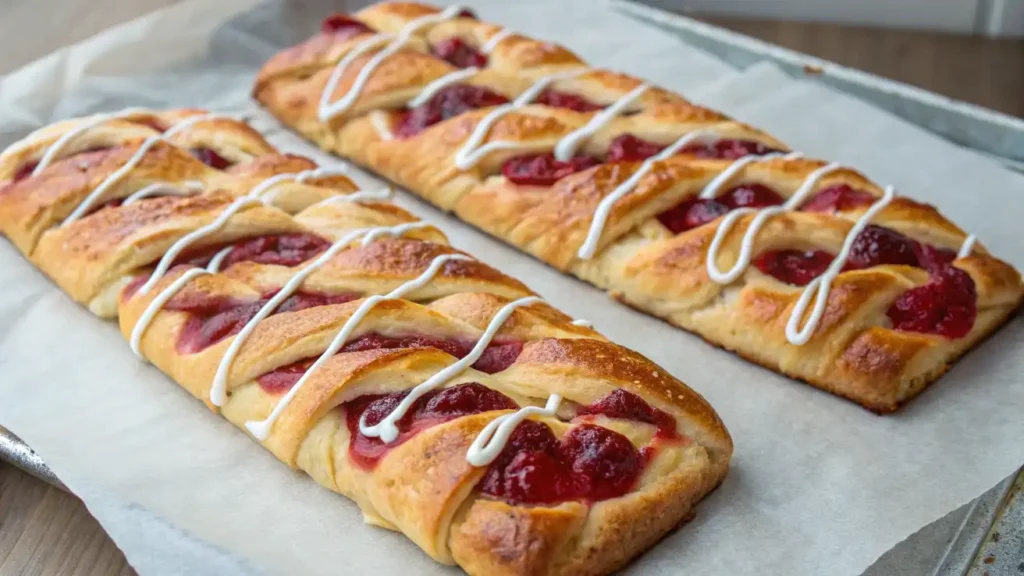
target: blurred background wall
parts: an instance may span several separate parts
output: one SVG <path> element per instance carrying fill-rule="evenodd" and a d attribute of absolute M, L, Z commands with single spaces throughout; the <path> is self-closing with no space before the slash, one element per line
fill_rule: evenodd
<path fill-rule="evenodd" d="M 990 36 L 1024 37 L 1024 0 L 644 0 L 645 3 L 681 12 L 787 20 L 923 29 Z"/>

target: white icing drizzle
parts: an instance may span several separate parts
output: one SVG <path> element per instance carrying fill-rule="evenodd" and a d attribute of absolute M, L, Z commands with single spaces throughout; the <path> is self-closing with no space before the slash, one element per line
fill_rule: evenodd
<path fill-rule="evenodd" d="M 78 125 L 63 134 L 49 146 L 32 172 L 31 176 L 37 176 L 56 159 L 68 144 L 86 132 L 110 121 L 146 114 L 155 114 L 152 110 L 141 108 L 128 108 L 115 113 L 99 114 L 83 121 Z M 32 144 L 34 133 L 25 140 L 26 144 Z"/>
<path fill-rule="evenodd" d="M 574 325 L 586 328 L 593 328 L 593 323 L 587 320 L 583 319 L 577 319 L 572 322 L 573 326 Z"/>
<path fill-rule="evenodd" d="M 620 98 L 611 105 L 596 114 L 583 126 L 567 135 L 558 142 L 554 149 L 554 158 L 564 162 L 571 159 L 575 154 L 579 146 L 606 124 L 617 116 L 645 92 L 650 88 L 647 84 L 641 84 Z"/>
<path fill-rule="evenodd" d="M 206 270 L 211 273 L 215 273 L 219 272 L 224 261 L 233 250 L 235 246 L 229 246 L 220 250 L 212 257 L 207 266 Z"/>
<path fill-rule="evenodd" d="M 765 222 L 771 217 L 777 214 L 798 209 L 804 202 L 822 177 L 841 168 L 839 163 L 830 163 L 814 171 L 806 177 L 798 190 L 782 205 L 759 209 L 741 208 L 730 211 L 721 221 L 709 247 L 706 260 L 708 275 L 711 280 L 720 284 L 727 284 L 736 280 L 751 263 L 756 237 Z M 717 266 L 718 253 L 729 232 L 740 217 L 752 213 L 757 213 L 742 237 L 740 253 L 735 264 L 726 272 L 720 271 Z M 722 186 L 728 179 L 721 180 L 717 177 L 705 190 L 711 189 L 713 185 Z M 714 198 L 718 191 L 714 188 L 708 197 Z M 701 197 L 706 198 L 702 192 Z"/>
<path fill-rule="evenodd" d="M 318 119 L 325 123 L 342 114 L 350 108 L 364 88 L 371 75 L 382 62 L 405 46 L 415 33 L 424 26 L 455 18 L 465 7 L 453 5 L 438 13 L 426 15 L 415 19 L 406 24 L 396 35 L 378 34 L 367 39 L 356 46 L 338 62 L 328 80 L 318 106 Z M 332 104 L 329 99 L 333 94 L 345 71 L 357 57 L 378 47 L 385 42 L 389 43 L 372 57 L 359 72 L 350 89 Z"/>
<path fill-rule="evenodd" d="M 964 240 L 957 254 L 957 258 L 964 258 L 970 256 L 973 252 L 975 245 L 977 241 L 977 237 L 973 234 L 969 234 Z"/>
<path fill-rule="evenodd" d="M 164 276 L 176 258 L 190 245 L 208 235 L 214 233 L 224 226 L 230 218 L 242 209 L 254 205 L 262 205 L 261 201 L 250 194 L 239 198 L 232 202 L 214 221 L 187 234 L 178 239 L 168 250 L 161 259 L 147 281 L 139 288 L 138 293 L 145 294 Z"/>
<path fill-rule="evenodd" d="M 141 338 L 157 314 L 170 299 L 187 284 L 197 277 L 210 273 L 202 268 L 193 268 L 188 270 L 153 299 L 140 316 L 133 328 L 129 342 L 132 351 L 141 359 L 145 360 L 140 349 Z"/>
<path fill-rule="evenodd" d="M 271 201 L 274 195 L 268 192 L 274 187 L 281 183 L 288 181 L 295 181 L 303 173 L 282 173 L 270 177 L 262 181 L 247 193 L 248 197 L 260 199 L 266 203 Z"/>
<path fill-rule="evenodd" d="M 366 238 L 374 238 L 382 234 L 398 236 L 414 228 L 409 223 L 396 226 L 353 230 L 332 244 L 330 248 L 300 270 L 248 321 L 234 338 L 222 358 L 215 375 L 211 389 L 211 402 L 217 406 L 222 406 L 226 398 L 227 377 L 236 356 L 244 343 L 259 323 L 271 315 L 282 303 L 299 289 L 308 276 L 323 266 L 332 258 L 361 236 L 364 236 L 363 246 L 367 245 Z M 425 223 L 412 223 L 425 225 Z"/>
<path fill-rule="evenodd" d="M 387 235 L 393 237 L 401 236 L 410 231 L 430 227 L 429 223 L 421 221 L 417 221 L 388 227 L 381 227 L 373 228 L 367 231 L 361 242 L 361 246 L 367 246 L 381 236 Z"/>
<path fill-rule="evenodd" d="M 552 83 L 556 81 L 573 78 L 584 74 L 587 70 L 576 70 L 572 71 L 550 74 L 539 79 L 511 103 L 502 105 L 495 108 L 481 119 L 461 149 L 455 154 L 454 161 L 456 167 L 462 170 L 467 170 L 477 163 L 481 158 L 494 151 L 522 148 L 524 144 L 517 142 L 500 141 L 481 144 L 492 127 L 500 118 L 516 109 L 529 105 Z"/>
<path fill-rule="evenodd" d="M 817 328 L 824 314 L 832 282 L 840 274 L 848 259 L 853 244 L 858 235 L 863 231 L 873 218 L 891 202 L 895 194 L 894 187 L 888 186 L 885 190 L 883 196 L 867 210 L 848 232 L 841 250 L 824 273 L 810 282 L 806 287 L 798 300 L 786 325 L 786 336 L 789 342 L 795 345 L 802 345 L 806 343 Z M 805 325 L 801 329 L 800 322 L 812 297 L 816 297 L 814 307 Z"/>
<path fill-rule="evenodd" d="M 314 206 L 319 206 L 343 203 L 379 202 L 391 199 L 393 195 L 393 189 L 386 187 L 378 190 L 359 191 L 345 195 L 338 195 L 329 197 L 313 205 Z"/>
<path fill-rule="evenodd" d="M 394 134 L 389 127 L 390 120 L 385 112 L 375 111 L 369 114 L 369 116 L 371 123 L 378 134 L 384 141 L 389 141 L 394 139 Z"/>
<path fill-rule="evenodd" d="M 138 293 L 145 294 L 166 274 L 175 259 L 190 245 L 200 239 L 221 229 L 230 219 L 242 209 L 254 205 L 261 205 L 269 201 L 268 191 L 274 186 L 282 182 L 292 180 L 299 182 L 346 173 L 346 166 L 316 168 L 298 173 L 279 174 L 266 179 L 251 189 L 247 195 L 236 199 L 220 213 L 214 221 L 179 238 L 162 257 L 146 282 L 139 288 Z M 133 350 L 139 356 L 138 342 L 150 323 L 166 302 L 193 278 L 201 274 L 217 272 L 228 254 L 232 251 L 234 247 L 228 247 L 219 251 L 210 261 L 206 270 L 192 269 L 162 291 L 149 305 L 134 327 L 132 336 Z M 378 191 L 363 193 L 357 192 L 343 198 L 347 201 L 358 201 L 365 198 L 379 199 L 382 194 Z M 402 230 L 413 229 L 409 224 L 402 224 Z M 374 229 L 360 229 L 357 235 L 362 233 Z"/>
<path fill-rule="evenodd" d="M 335 166 L 318 167 L 314 169 L 301 172 L 295 175 L 295 181 L 303 184 L 308 183 L 309 180 L 337 176 L 347 176 L 350 168 L 346 165 L 340 164 Z"/>
<path fill-rule="evenodd" d="M 203 188 L 203 183 L 195 181 L 187 181 L 182 186 L 178 186 L 165 182 L 160 182 L 149 185 L 126 197 L 122 202 L 122 206 L 126 206 L 148 197 L 155 196 L 190 196 L 200 192 Z"/>
<path fill-rule="evenodd" d="M 445 254 L 434 258 L 425 271 L 416 278 L 401 285 L 385 295 L 373 295 L 365 299 L 345 323 L 327 348 L 275 406 L 271 413 L 265 420 L 247 422 L 246 427 L 253 436 L 260 440 L 266 440 L 275 421 L 286 408 L 312 374 L 339 351 L 346 343 L 356 328 L 370 311 L 380 302 L 401 298 L 427 285 L 440 271 L 444 265 L 451 261 L 472 261 L 469 256 L 458 254 Z"/>
<path fill-rule="evenodd" d="M 486 55 L 490 55 L 497 46 L 497 45 L 510 36 L 514 34 L 514 32 L 506 27 L 490 37 L 479 49 L 480 53 Z"/>
<path fill-rule="evenodd" d="M 503 450 L 515 428 L 530 416 L 554 417 L 562 399 L 559 394 L 552 394 L 543 408 L 536 406 L 530 406 L 524 407 L 513 413 L 502 415 L 488 423 L 475 439 L 467 451 L 466 460 L 472 465 L 478 467 L 486 466 L 493 462 Z"/>
<path fill-rule="evenodd" d="M 645 160 L 637 171 L 612 191 L 609 195 L 602 199 L 595 210 L 586 238 L 576 254 L 579 258 L 587 260 L 593 257 L 597 249 L 601 235 L 614 206 L 619 200 L 633 191 L 640 181 L 651 169 L 655 163 L 667 159 L 692 142 L 705 138 L 712 133 L 706 130 L 699 130 L 683 136 L 658 154 Z"/>
<path fill-rule="evenodd" d="M 167 139 L 193 126 L 198 123 L 202 122 L 218 120 L 226 120 L 239 121 L 235 116 L 212 113 L 206 113 L 204 114 L 197 114 L 186 118 L 176 123 L 162 134 L 163 139 Z"/>
<path fill-rule="evenodd" d="M 138 150 L 117 170 L 109 175 L 81 201 L 77 207 L 64 219 L 60 226 L 65 226 L 84 216 L 101 197 L 110 189 L 115 186 L 135 168 L 142 160 L 145 155 L 153 146 L 190 127 L 199 122 L 218 119 L 234 119 L 228 116 L 213 114 L 200 114 L 184 119 L 162 134 L 148 137 L 140 146 Z M 67 144 L 57 140 L 44 157 L 48 155 L 58 143 Z M 103 122 L 91 123 L 87 127 L 92 128 Z M 82 133 L 77 131 L 76 136 Z"/>
<path fill-rule="evenodd" d="M 109 175 L 81 201 L 78 205 L 62 222 L 60 226 L 66 226 L 85 215 L 97 200 L 111 188 L 119 183 L 141 160 L 146 153 L 156 144 L 163 139 L 159 136 L 152 136 L 147 138 L 129 160 L 117 170 Z"/>
<path fill-rule="evenodd" d="M 698 198 L 705 199 L 712 199 L 716 197 L 721 187 L 730 181 L 740 171 L 751 163 L 771 160 L 776 158 L 795 159 L 802 157 L 800 152 L 783 153 L 777 152 L 763 155 L 754 155 L 754 154 L 743 156 L 732 163 L 709 183 L 705 187 L 700 194 Z"/>
<path fill-rule="evenodd" d="M 366 81 L 361 75 L 357 77 L 356 81 L 350 91 L 339 100 L 332 105 L 329 101 L 330 97 L 337 88 L 339 82 L 344 72 L 353 61 L 360 56 L 395 38 L 392 34 L 379 34 L 366 39 L 356 46 L 337 63 L 329 79 L 321 96 L 318 107 L 318 120 L 326 123 L 346 110 L 351 104 L 348 94 L 356 93 L 357 88 L 361 91 Z M 372 61 L 363 68 L 368 68 Z"/>
<path fill-rule="evenodd" d="M 341 165 L 340 166 L 324 167 L 308 170 L 296 173 L 283 173 L 272 176 L 262 181 L 249 192 L 248 196 L 261 199 L 266 204 L 273 202 L 277 195 L 278 191 L 272 190 L 277 185 L 287 181 L 292 181 L 303 184 L 308 182 L 308 180 L 348 174 L 348 167 Z"/>
<path fill-rule="evenodd" d="M 427 84 L 421 92 L 408 103 L 408 108 L 416 108 L 426 103 L 435 95 L 447 86 L 458 83 L 465 79 L 473 76 L 481 70 L 476 67 L 469 67 L 451 72 Z"/>
<path fill-rule="evenodd" d="M 400 435 L 397 423 L 407 412 L 419 398 L 447 382 L 468 368 L 479 359 L 501 327 L 517 308 L 543 302 L 539 297 L 529 296 L 506 304 L 492 318 L 482 336 L 466 356 L 443 369 L 409 391 L 391 413 L 374 426 L 366 426 L 365 415 L 359 420 L 359 431 L 367 437 L 378 437 L 387 444 L 393 441 Z"/>

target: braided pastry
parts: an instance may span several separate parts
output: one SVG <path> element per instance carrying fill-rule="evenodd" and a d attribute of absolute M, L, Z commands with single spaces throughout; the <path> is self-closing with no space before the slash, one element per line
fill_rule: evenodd
<path fill-rule="evenodd" d="M 38 132 L 0 154 L 0 226 L 7 237 L 75 299 L 103 317 L 116 317 L 131 348 L 289 465 L 358 503 L 368 523 L 403 532 L 433 558 L 473 573 L 605 573 L 627 562 L 692 514 L 695 503 L 721 482 L 728 468 L 733 444 L 721 421 L 704 399 L 642 356 L 611 343 L 594 330 L 547 305 L 521 283 L 448 246 L 444 234 L 370 191 L 360 191 L 338 170 L 318 168 L 307 159 L 279 154 L 241 122 L 193 111 L 128 111 L 60 124 Z"/>
<path fill-rule="evenodd" d="M 1019 272 L 996 258 L 930 206 L 894 194 L 839 164 L 805 159 L 769 135 L 625 75 L 589 67 L 568 50 L 480 21 L 458 6 L 442 10 L 415 3 L 389 2 L 373 5 L 352 17 L 337 15 L 324 20 L 322 33 L 271 58 L 258 75 L 253 94 L 272 114 L 325 149 L 362 164 L 480 228 L 563 270 L 606 290 L 624 302 L 691 331 L 750 360 L 882 412 L 893 411 L 941 375 L 954 360 L 1012 316 L 1024 293 Z"/>

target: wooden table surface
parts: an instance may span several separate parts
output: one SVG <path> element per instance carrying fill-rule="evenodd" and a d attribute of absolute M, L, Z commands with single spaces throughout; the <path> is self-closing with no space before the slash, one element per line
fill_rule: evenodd
<path fill-rule="evenodd" d="M 716 18 L 705 18 L 709 22 L 794 49 L 1018 116 L 1024 118 L 1024 41 L 987 39 L 935 33 L 883 30 L 831 25 Z M 0 462 L 0 576 L 133 574 L 120 552 L 79 500 Z M 113 25 L 178 1 L 174 0 L 48 0 L 45 5 L 37 0 L 0 0 L 0 39 L 0 73 L 8 72 L 63 45 L 80 40 Z"/>

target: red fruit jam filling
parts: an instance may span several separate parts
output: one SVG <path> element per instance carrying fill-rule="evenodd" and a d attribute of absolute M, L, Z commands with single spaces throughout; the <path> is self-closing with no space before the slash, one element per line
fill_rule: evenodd
<path fill-rule="evenodd" d="M 875 225 L 869 225 L 857 236 L 852 246 L 847 266 L 851 268 L 866 268 L 879 265 L 906 265 L 925 269 L 934 272 L 946 267 L 955 259 L 956 253 L 952 250 L 936 248 L 913 240 L 893 230 Z"/>
<path fill-rule="evenodd" d="M 780 151 L 757 141 L 726 139 L 717 141 L 711 144 L 695 144 L 684 147 L 681 153 L 693 155 L 700 158 L 706 158 L 734 160 L 750 155 L 764 155 Z"/>
<path fill-rule="evenodd" d="M 165 309 L 190 313 L 189 317 L 179 334 L 176 346 L 179 353 L 186 354 L 196 353 L 240 331 L 275 294 L 271 293 L 256 301 L 247 303 L 240 303 L 231 298 L 202 296 L 188 297 L 180 295 L 173 298 L 165 305 Z M 293 312 L 312 307 L 348 302 L 359 297 L 355 294 L 328 295 L 312 293 L 296 292 L 282 303 L 273 313 Z"/>
<path fill-rule="evenodd" d="M 596 415 L 602 415 L 612 418 L 626 419 L 653 424 L 658 428 L 658 436 L 664 438 L 677 438 L 675 419 L 669 414 L 652 406 L 638 396 L 623 389 L 618 389 L 587 406 L 581 407 L 577 412 L 577 416 Z"/>
<path fill-rule="evenodd" d="M 360 419 L 365 415 L 367 425 L 375 425 L 388 416 L 408 393 L 404 392 L 382 395 L 368 395 L 357 398 L 342 405 L 346 415 L 346 423 L 352 439 L 349 446 L 349 456 L 356 465 L 368 470 L 372 469 L 389 450 L 403 443 L 422 430 L 446 421 L 468 415 L 498 410 L 515 410 L 519 408 L 512 399 L 479 383 L 467 383 L 440 390 L 431 391 L 416 401 L 403 418 L 398 421 L 399 437 L 392 443 L 386 444 L 378 438 L 365 437 L 359 430 Z"/>
<path fill-rule="evenodd" d="M 335 14 L 328 17 L 322 21 L 321 28 L 322 33 L 335 36 L 342 40 L 345 40 L 360 34 L 375 32 L 365 24 L 346 15 L 342 14 Z"/>
<path fill-rule="evenodd" d="M 833 254 L 823 251 L 775 250 L 762 253 L 752 262 L 760 271 L 786 283 L 797 286 L 805 286 L 826 271 L 834 258 Z"/>
<path fill-rule="evenodd" d="M 675 234 L 709 223 L 736 208 L 761 208 L 780 205 L 784 201 L 782 197 L 768 187 L 758 184 L 745 184 L 730 189 L 714 199 L 694 199 L 688 200 L 658 215 L 659 221 Z"/>
<path fill-rule="evenodd" d="M 895 330 L 899 331 L 935 334 L 950 338 L 959 338 L 967 335 L 973 326 L 977 315 L 976 304 L 976 289 L 973 280 L 968 273 L 958 268 L 947 265 L 933 271 L 929 282 L 923 286 L 912 289 L 902 294 L 893 304 L 887 312 Z"/>
<path fill-rule="evenodd" d="M 233 244 L 233 248 L 221 263 L 220 269 L 223 270 L 238 262 L 251 262 L 270 265 L 295 266 L 311 259 L 325 250 L 330 246 L 330 242 L 313 234 L 298 233 L 257 237 Z M 206 247 L 184 253 L 175 260 L 174 264 L 186 264 L 204 268 L 214 256 L 226 246 Z"/>
<path fill-rule="evenodd" d="M 32 174 L 32 173 L 38 165 L 38 162 L 30 162 L 21 166 L 15 173 L 13 177 L 13 181 L 17 182 L 26 178 Z"/>
<path fill-rule="evenodd" d="M 759 142 L 748 140 L 725 139 L 706 144 L 698 143 L 685 146 L 677 154 L 688 154 L 703 158 L 726 159 L 736 159 L 749 155 L 762 155 L 778 151 Z M 641 161 L 655 155 L 664 150 L 667 146 L 648 141 L 637 137 L 631 134 L 625 134 L 613 140 L 609 148 L 608 161 Z"/>
<path fill-rule="evenodd" d="M 625 134 L 614 139 L 610 145 L 607 157 L 608 162 L 631 161 L 642 161 L 661 152 L 666 146 L 662 145 L 639 138 L 629 134 Z"/>
<path fill-rule="evenodd" d="M 226 169 L 233 165 L 233 162 L 225 158 L 212 149 L 205 147 L 197 147 L 189 150 L 190 154 L 197 159 L 208 166 L 220 170 Z"/>
<path fill-rule="evenodd" d="M 433 54 L 459 68 L 464 68 L 473 67 L 482 68 L 486 66 L 488 61 L 487 56 L 481 53 L 459 38 L 453 37 L 439 42 L 432 47 Z"/>
<path fill-rule="evenodd" d="M 820 190 L 800 207 L 800 211 L 813 212 L 832 212 L 843 211 L 862 206 L 871 206 L 877 199 L 869 193 L 855 189 L 845 184 L 840 184 Z"/>
<path fill-rule="evenodd" d="M 483 87 L 465 84 L 456 84 L 444 88 L 439 91 L 427 102 L 415 108 L 404 113 L 395 132 L 396 136 L 404 138 L 412 136 L 433 125 L 471 110 L 501 105 L 507 103 L 508 99 L 501 95 Z"/>
<path fill-rule="evenodd" d="M 343 353 L 382 349 L 419 348 L 433 347 L 459 358 L 465 357 L 473 349 L 473 343 L 442 339 L 423 335 L 387 336 L 371 332 L 346 344 L 338 353 Z M 523 346 L 522 342 L 516 341 L 492 342 L 477 361 L 471 366 L 475 369 L 490 374 L 502 371 L 509 367 L 521 353 Z M 288 391 L 316 359 L 311 358 L 281 367 L 260 377 L 258 381 L 267 393 L 282 393 Z"/>
<path fill-rule="evenodd" d="M 569 109 L 580 112 L 590 112 L 604 109 L 603 105 L 595 103 L 582 96 L 570 93 L 557 91 L 548 89 L 543 91 L 534 101 L 534 103 L 559 108 Z"/>
<path fill-rule="evenodd" d="M 527 419 L 515 429 L 504 449 L 488 469 L 479 486 L 482 493 L 516 503 L 539 504 L 572 500 L 597 501 L 620 496 L 628 492 L 635 484 L 643 463 L 639 452 L 626 437 L 611 430 L 589 424 L 583 424 L 572 428 L 560 442 L 547 425 Z"/>
<path fill-rule="evenodd" d="M 556 160 L 552 154 L 534 154 L 514 157 L 505 162 L 502 167 L 502 174 L 511 182 L 518 185 L 541 186 L 550 186 L 562 178 L 574 173 L 579 172 L 600 164 L 599 160 L 590 156 L 578 155 L 566 162 Z"/>
<path fill-rule="evenodd" d="M 744 207 L 754 209 L 780 205 L 785 201 L 780 195 L 769 188 L 759 184 L 745 184 L 730 189 L 715 199 L 726 206 L 731 210 Z"/>
<path fill-rule="evenodd" d="M 729 211 L 727 206 L 714 200 L 693 199 L 684 202 L 658 215 L 658 220 L 672 232 L 676 234 L 698 227 L 715 220 Z"/>

